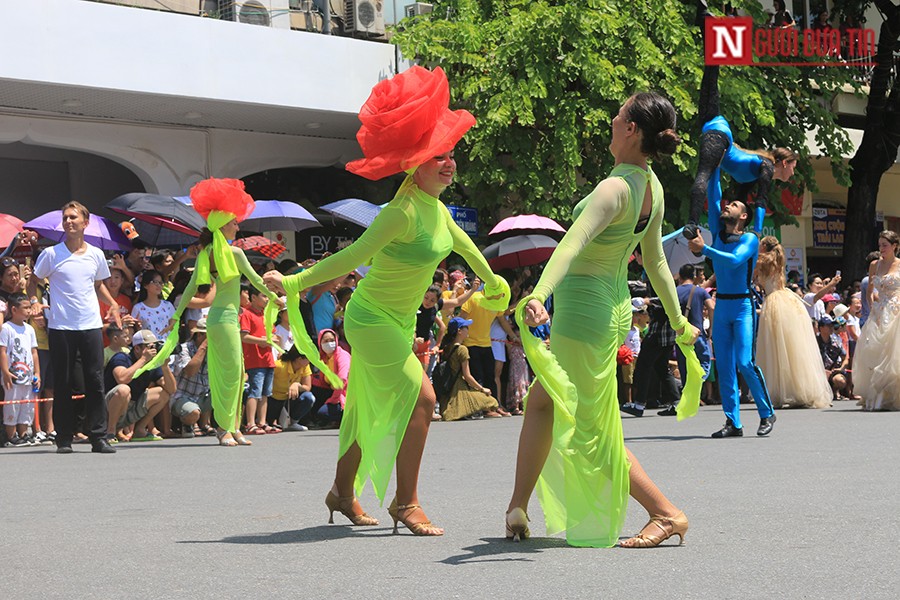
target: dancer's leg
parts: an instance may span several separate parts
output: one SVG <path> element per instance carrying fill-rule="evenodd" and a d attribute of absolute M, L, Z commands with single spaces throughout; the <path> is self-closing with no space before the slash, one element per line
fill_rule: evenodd
<path fill-rule="evenodd" d="M 554 414 L 552 400 L 539 381 L 535 381 L 528 393 L 524 421 L 519 441 L 514 489 L 507 511 L 517 507 L 527 511 L 528 503 L 550 451 L 552 444 L 552 434 Z"/>
<path fill-rule="evenodd" d="M 716 172 L 730 144 L 727 136 L 721 132 L 713 130 L 701 134 L 700 141 L 700 154 L 696 177 L 690 191 L 691 204 L 688 223 L 698 224 L 703 209 L 704 203 L 707 198 L 710 181 L 717 185 Z M 710 203 L 718 200 L 712 197 L 708 199 Z M 720 192 L 717 198 L 721 198 Z"/>
<path fill-rule="evenodd" d="M 740 317 L 736 324 L 734 350 L 738 368 L 743 376 L 756 404 L 760 418 L 770 418 L 775 412 L 767 388 L 763 374 L 755 362 L 756 314 L 754 303 L 747 299 L 742 304 Z"/>
<path fill-rule="evenodd" d="M 727 418 L 731 421 L 735 428 L 741 428 L 739 405 L 740 394 L 736 372 L 737 366 L 735 352 L 735 330 L 734 315 L 737 302 L 732 300 L 718 302 L 716 309 L 713 330 L 713 339 L 717 362 L 717 375 L 723 410 Z"/>
<path fill-rule="evenodd" d="M 659 539 L 671 535 L 672 530 L 680 530 L 679 536 L 683 536 L 687 528 L 687 521 L 681 512 L 659 489 L 650 478 L 634 455 L 626 448 L 627 457 L 630 463 L 629 477 L 630 487 L 630 495 L 644 507 L 651 518 L 638 535 L 620 544 L 625 547 L 638 547 L 646 545 L 646 540 Z M 676 521 L 659 520 L 652 517 L 665 517 Z M 664 529 L 664 525 L 671 528 L 671 530 Z"/>
<path fill-rule="evenodd" d="M 630 489 L 630 494 L 640 505 L 646 509 L 649 515 L 675 516 L 680 512 L 659 489 L 647 474 L 632 452 L 626 446 L 626 451 L 630 465 L 629 475 Z"/>
<path fill-rule="evenodd" d="M 340 497 L 346 497 L 354 494 L 354 483 L 356 475 L 358 471 L 361 459 L 361 450 L 357 443 L 353 442 L 348 449 L 338 460 L 333 491 Z"/>
<path fill-rule="evenodd" d="M 417 487 L 420 467 L 429 428 L 432 421 L 436 397 L 431 383 L 423 371 L 423 379 L 419 394 L 398 452 L 396 468 L 397 476 L 397 494 L 396 499 L 398 505 L 418 505 Z M 402 511 L 400 515 L 408 526 L 429 521 L 423 510 L 420 508 L 416 510 Z M 441 528 L 430 528 L 442 533 Z"/>

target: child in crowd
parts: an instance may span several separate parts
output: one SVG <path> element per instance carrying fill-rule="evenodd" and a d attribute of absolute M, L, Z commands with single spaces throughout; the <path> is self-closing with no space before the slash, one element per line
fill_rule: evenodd
<path fill-rule="evenodd" d="M 30 400 L 36 398 L 33 389 L 40 389 L 40 368 L 35 331 L 26 321 L 31 315 L 31 303 L 25 294 L 12 294 L 8 301 L 9 320 L 3 323 L 0 333 L 0 368 L 6 401 Z M 34 423 L 34 403 L 21 403 L 3 405 L 3 418 L 7 438 L 6 447 L 29 445 L 33 442 L 28 434 L 28 427 Z"/>
<path fill-rule="evenodd" d="M 272 395 L 268 403 L 268 420 L 270 424 L 276 423 L 281 415 L 282 409 L 286 409 L 290 422 L 286 428 L 287 431 L 306 431 L 308 428 L 298 422 L 308 414 L 315 403 L 315 398 L 311 391 L 312 385 L 312 373 L 309 360 L 298 351 L 297 347 L 293 346 L 277 360 L 274 373 Z"/>
<path fill-rule="evenodd" d="M 356 287 L 346 287 L 347 282 L 352 281 L 355 285 L 355 279 L 352 273 L 344 281 L 345 287 L 339 288 L 335 294 L 337 303 L 334 315 L 334 328 L 339 337 L 341 346 L 348 352 L 352 350 L 349 343 L 344 335 L 344 315 L 348 304 Z"/>
<path fill-rule="evenodd" d="M 157 338 L 164 337 L 163 330 L 167 328 L 169 322 L 176 310 L 170 302 L 163 300 L 163 287 L 164 281 L 163 277 L 159 272 L 151 270 L 143 272 L 140 278 L 141 289 L 138 295 L 138 301 L 132 309 L 132 317 L 139 322 L 140 328 L 152 331 Z"/>
<path fill-rule="evenodd" d="M 429 377 L 430 377 L 436 362 L 436 355 L 432 351 L 440 345 L 447 328 L 441 318 L 441 311 L 444 301 L 442 297 L 440 288 L 436 286 L 430 286 L 424 294 L 422 303 L 419 308 L 416 315 L 415 340 L 415 352 Z M 434 333 L 434 325 L 439 329 L 436 337 Z"/>
<path fill-rule="evenodd" d="M 640 353 L 642 333 L 649 323 L 647 308 L 643 298 L 633 298 L 632 303 L 632 325 L 625 339 L 623 346 L 631 352 L 632 360 L 621 365 L 623 394 L 626 404 L 630 404 L 632 400 L 633 377 L 637 360 Z"/>
<path fill-rule="evenodd" d="M 271 346 L 267 343 L 264 319 L 264 311 L 268 301 L 267 296 L 255 288 L 249 288 L 249 304 L 241 313 L 239 318 L 244 360 L 249 386 L 245 411 L 246 423 L 246 433 L 251 434 L 275 433 L 281 430 L 266 424 L 267 408 L 267 400 L 272 391 L 275 363 Z M 273 335 L 273 343 L 280 344 L 281 340 Z"/>
<path fill-rule="evenodd" d="M 286 352 L 290 350 L 294 345 L 294 338 L 289 326 L 288 313 L 286 309 L 282 309 L 279 313 L 274 330 L 274 334 L 281 340 L 279 346 Z M 280 354 L 282 357 L 284 353 L 279 353 L 276 349 L 273 348 L 273 358 L 276 362 L 276 369 Z"/>

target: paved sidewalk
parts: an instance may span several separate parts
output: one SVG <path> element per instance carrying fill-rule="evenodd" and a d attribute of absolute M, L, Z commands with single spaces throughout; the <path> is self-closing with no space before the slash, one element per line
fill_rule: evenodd
<path fill-rule="evenodd" d="M 521 417 L 433 425 L 422 470 L 420 498 L 430 517 L 448 531 L 442 539 L 391 536 L 390 519 L 367 488 L 362 505 L 382 521 L 378 528 L 351 528 L 339 514 L 329 527 L 323 500 L 332 478 L 338 444 L 335 430 L 253 437 L 253 448 L 219 448 L 211 438 L 120 445 L 116 456 L 91 455 L 89 446 L 77 446 L 74 456 L 56 456 L 49 447 L 0 450 L 3 485 L 0 522 L 0 598 L 349 598 L 397 600 L 459 598 L 896 598 L 900 489 L 900 413 L 863 413 L 845 401 L 825 411 L 780 411 L 774 434 L 765 440 L 754 435 L 758 419 L 751 409 L 743 412 L 748 438 L 708 440 L 725 418 L 715 407 L 702 408 L 698 417 L 681 423 L 662 417 L 624 418 L 627 443 L 666 494 L 687 513 L 691 523 L 685 546 L 643 550 L 569 548 L 561 538 L 538 537 L 516 545 L 503 539 L 503 515 L 511 490 Z M 647 516 L 632 502 L 623 535 L 637 532 Z M 534 534 L 545 535 L 541 511 L 535 500 L 530 509 Z"/>

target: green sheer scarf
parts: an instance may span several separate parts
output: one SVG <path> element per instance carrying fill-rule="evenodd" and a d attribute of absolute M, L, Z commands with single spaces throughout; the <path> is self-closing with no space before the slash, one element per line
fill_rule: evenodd
<path fill-rule="evenodd" d="M 286 307 L 288 311 L 290 328 L 297 348 L 311 363 L 321 371 L 333 389 L 342 389 L 344 385 L 342 380 L 329 368 L 321 358 L 318 347 L 310 338 L 303 326 L 304 321 L 300 309 L 300 292 L 305 288 L 302 277 L 303 273 L 284 277 L 282 283 L 286 293 Z"/>
<path fill-rule="evenodd" d="M 525 353 L 532 368 L 551 397 L 560 398 L 574 397 L 576 393 L 573 385 L 553 354 L 542 341 L 530 333 L 524 318 L 524 310 L 530 300 L 542 301 L 537 295 L 530 295 L 520 301 L 516 309 L 516 320 L 522 333 L 521 339 Z M 676 412 L 678 421 L 694 416 L 698 412 L 704 372 L 695 351 L 692 340 L 693 334 L 691 325 L 683 316 L 671 325 L 674 329 L 684 329 L 675 340 L 686 358 L 687 379 Z M 575 414 L 560 414 L 557 409 L 554 416 L 574 424 Z"/>

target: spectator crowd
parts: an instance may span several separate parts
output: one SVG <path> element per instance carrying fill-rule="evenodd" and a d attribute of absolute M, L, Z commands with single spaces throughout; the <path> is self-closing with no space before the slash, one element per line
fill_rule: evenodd
<path fill-rule="evenodd" d="M 137 237 L 128 252 L 106 253 L 103 284 L 110 298 L 99 293 L 95 303 L 103 322 L 103 396 L 108 414 L 106 437 L 110 444 L 215 435 L 207 362 L 206 316 L 216 293 L 215 285 L 200 286 L 177 325 L 180 344 L 170 360 L 158 368 L 137 374 L 155 356 L 168 332 L 169 322 L 188 284 L 199 247 L 172 249 L 152 247 Z M 552 324 L 520 332 L 513 315 L 515 305 L 532 291 L 540 267 L 528 267 L 500 273 L 511 283 L 512 301 L 507 311 L 486 310 L 481 283 L 465 265 L 452 262 L 434 273 L 433 284 L 423 291 L 411 347 L 435 386 L 438 398 L 434 419 L 455 420 L 520 416 L 532 377 L 519 336 L 534 335 L 551 344 Z M 360 269 L 303 292 L 300 307 L 307 334 L 316 341 L 320 357 L 346 384 L 335 390 L 294 345 L 285 310 L 281 310 L 274 332 L 275 350 L 267 342 L 263 314 L 269 299 L 250 285 L 242 285 L 239 321 L 245 371 L 242 432 L 253 436 L 340 426 L 346 399 L 346 385 L 353 350 L 343 336 L 343 314 L 365 270 Z M 56 435 L 53 408 L 55 369 L 51 358 L 48 326 L 49 300 L 57 291 L 31 269 L 40 251 L 36 238 L 26 231 L 13 240 L 0 262 L 0 371 L 2 375 L 4 428 L 0 440 L 5 447 L 54 443 Z M 659 407 L 661 415 L 674 415 L 686 366 L 664 311 L 641 275 L 639 252 L 631 266 L 632 326 L 617 356 L 621 410 L 639 418 L 647 408 Z M 785 273 L 786 287 L 804 302 L 819 350 L 821 367 L 832 389 L 832 401 L 861 400 L 854 392 L 853 363 L 855 349 L 870 310 L 867 298 L 868 277 L 844 286 L 839 271 L 829 278 L 812 272 L 802 284 L 800 272 Z M 702 332 L 694 347 L 707 376 L 701 400 L 708 404 L 717 404 L 715 349 L 710 339 L 716 301 L 715 275 L 703 265 L 684 265 L 675 278 L 681 307 L 688 320 Z M 250 255 L 258 273 L 275 269 L 288 276 L 311 266 L 316 260 L 273 259 Z M 74 443 L 91 440 L 92 419 L 81 400 L 76 400 Z M 86 391 L 86 385 L 76 368 L 68 379 L 76 399 Z M 750 401 L 749 392 L 742 386 L 742 401 Z M 878 261 L 879 252 L 873 252 L 868 261 Z M 552 297 L 546 305 L 552 316 Z"/>

